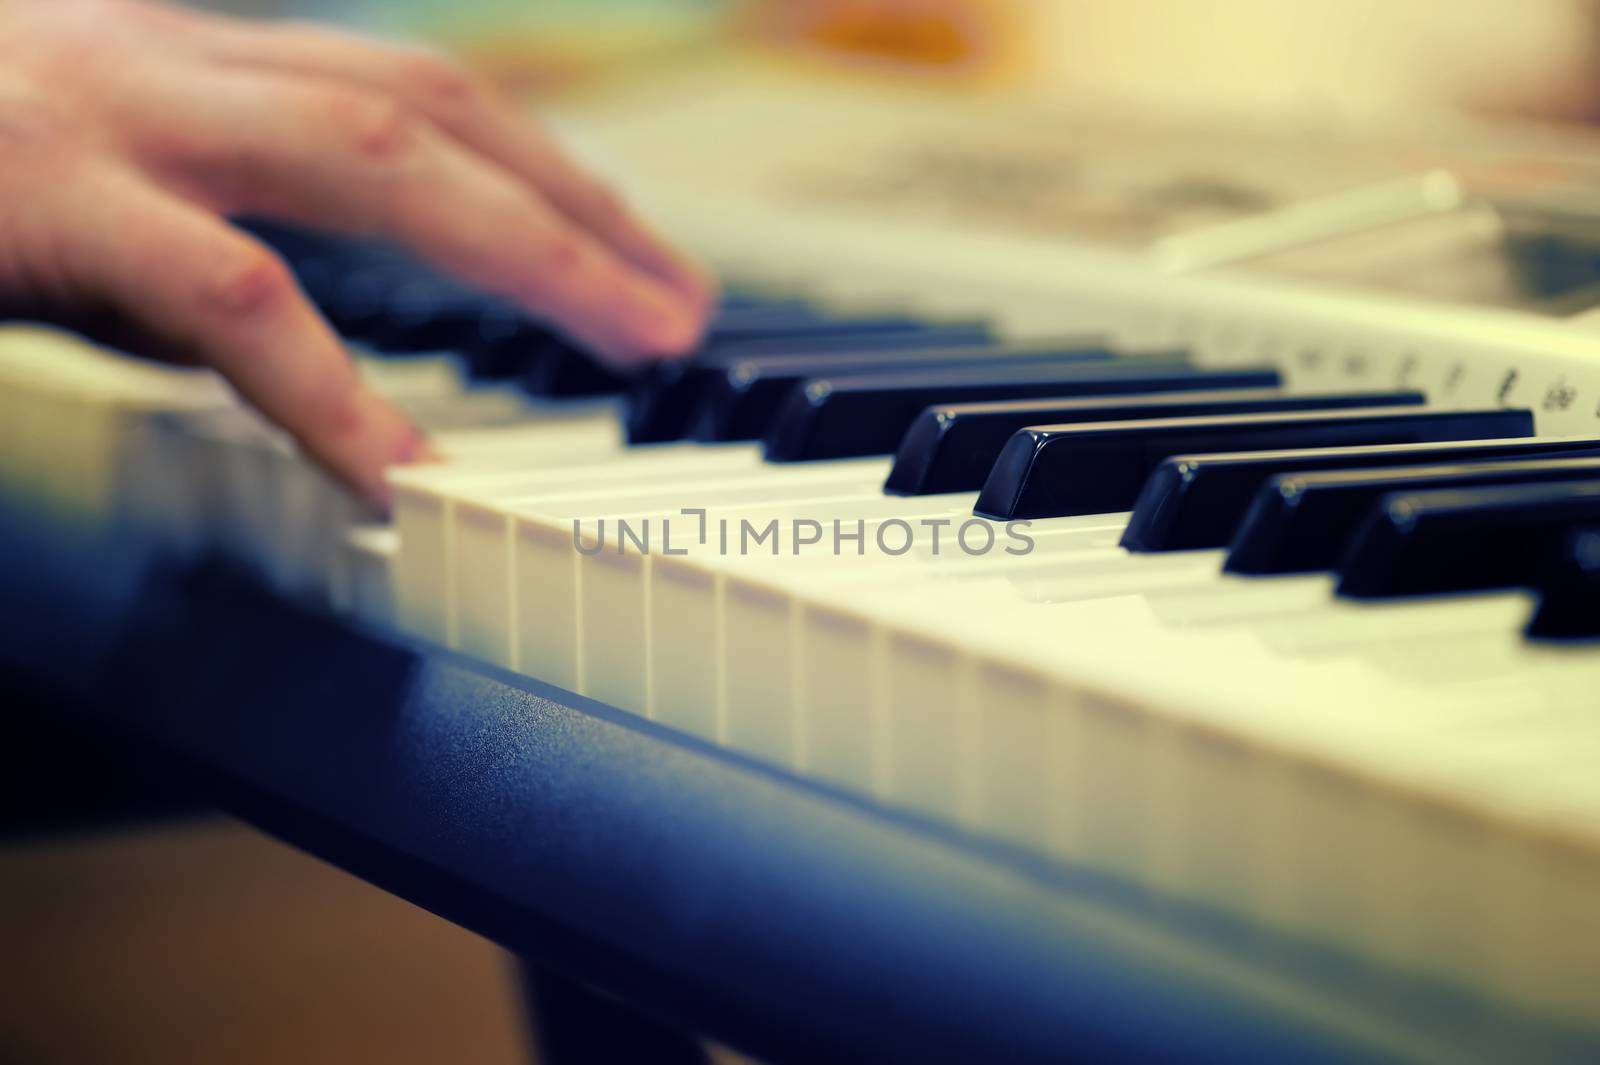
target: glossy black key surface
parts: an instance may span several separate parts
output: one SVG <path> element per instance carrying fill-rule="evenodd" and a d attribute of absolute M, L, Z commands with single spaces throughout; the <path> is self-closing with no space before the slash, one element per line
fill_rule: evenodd
<path fill-rule="evenodd" d="M 1224 566 L 1226 571 L 1250 574 L 1290 573 L 1334 568 L 1358 526 L 1383 496 L 1398 492 L 1489 487 L 1500 485 L 1600 481 L 1600 455 L 1596 458 L 1359 470 L 1345 470 L 1280 475 L 1263 486 L 1238 526 Z"/>
<path fill-rule="evenodd" d="M 769 430 L 789 391 L 800 382 L 818 378 L 907 373 L 964 368 L 1000 370 L 1009 367 L 1036 367 L 1052 364 L 1077 364 L 1115 359 L 1115 353 L 1098 344 L 1072 340 L 1058 344 L 1013 344 L 934 348 L 892 352 L 859 352 L 741 359 L 706 368 L 707 374 L 690 420 L 689 436 L 705 443 L 762 439 Z"/>
<path fill-rule="evenodd" d="M 1017 399 L 1275 387 L 1280 382 L 1278 371 L 1268 368 L 1207 371 L 1182 362 L 1126 359 L 1034 368 L 1010 367 L 1001 372 L 979 368 L 887 376 L 823 378 L 800 382 L 791 388 L 766 439 L 766 455 L 769 461 L 803 461 L 893 453 L 916 416 L 933 404 Z"/>
<path fill-rule="evenodd" d="M 1138 552 L 1226 546 L 1259 489 L 1274 476 L 1286 473 L 1546 458 L 1600 456 L 1600 438 L 1537 438 L 1525 435 L 1514 439 L 1483 439 L 1411 444 L 1283 450 L 1226 454 L 1184 454 L 1164 460 L 1144 483 L 1121 541 L 1124 547 Z"/>
<path fill-rule="evenodd" d="M 711 345 L 689 359 L 657 364 L 630 391 L 626 429 L 630 444 L 669 442 L 685 438 L 709 388 L 736 363 L 785 359 L 832 359 L 829 369 L 889 357 L 895 352 L 920 351 L 969 355 L 1001 346 L 987 338 L 987 327 L 977 332 L 970 323 L 927 323 L 924 329 L 912 331 L 796 336 Z"/>
<path fill-rule="evenodd" d="M 482 327 L 495 308 L 495 302 L 488 297 L 442 280 L 419 275 L 399 283 L 378 302 L 376 318 L 365 339 L 376 348 L 393 353 L 463 350 L 479 345 L 485 340 Z"/>
<path fill-rule="evenodd" d="M 1600 482 L 1543 484 L 1394 494 L 1383 497 L 1352 538 L 1339 567 L 1338 595 L 1360 598 L 1380 598 L 1508 588 L 1531 583 L 1576 528 L 1600 524 Z"/>
<path fill-rule="evenodd" d="M 903 313 L 846 314 L 830 312 L 809 304 L 790 304 L 722 307 L 708 328 L 705 340 L 708 346 L 731 341 L 781 336 L 808 335 L 824 336 L 831 333 L 868 333 L 915 331 L 927 325 L 927 319 Z"/>
<path fill-rule="evenodd" d="M 994 403 L 941 405 L 923 410 L 904 437 L 885 485 L 886 493 L 905 495 L 935 494 L 980 489 L 1006 441 L 1019 429 L 1036 425 L 1281 411 L 1422 405 L 1426 398 L 1419 392 L 1324 393 L 1288 394 L 1273 390 L 1258 390 L 1008 401 Z"/>
<path fill-rule="evenodd" d="M 1450 440 L 1532 434 L 1532 415 L 1529 411 L 1504 409 L 1453 411 L 1383 408 L 1363 411 L 1313 412 L 1165 419 L 1136 422 L 1029 428 L 1016 433 L 1006 445 L 984 485 L 974 513 L 1002 520 L 1040 518 L 1119 511 L 1132 507 L 1147 476 L 1166 458 L 1186 452 L 1269 450 L 1288 446 L 1309 447 Z"/>
<path fill-rule="evenodd" d="M 1543 640 L 1600 639 L 1600 527 L 1584 527 L 1571 531 L 1553 559 L 1541 568 L 1534 581 L 1534 587 L 1539 597 L 1538 605 L 1527 626 L 1526 633 L 1529 638 Z"/>
<path fill-rule="evenodd" d="M 530 367 L 537 360 L 557 351 L 567 343 L 551 328 L 510 304 L 497 302 L 485 307 L 476 321 L 476 336 L 472 341 L 456 350 L 466 363 L 469 374 L 476 379 L 527 379 Z M 529 387 L 531 393 L 537 388 Z"/>
<path fill-rule="evenodd" d="M 866 354 L 921 348 L 1000 345 L 989 322 L 978 319 L 962 320 L 926 320 L 916 329 L 878 330 L 871 329 L 789 334 L 730 340 L 709 340 L 696 355 L 696 361 L 717 361 L 725 363 L 735 360 L 787 356 L 806 356 Z M 1079 343 L 1085 347 L 1096 341 L 1086 338 Z"/>
<path fill-rule="evenodd" d="M 731 282 L 726 282 L 718 301 L 718 310 L 723 312 L 761 307 L 785 307 L 796 310 L 807 305 L 811 302 L 795 291 Z"/>

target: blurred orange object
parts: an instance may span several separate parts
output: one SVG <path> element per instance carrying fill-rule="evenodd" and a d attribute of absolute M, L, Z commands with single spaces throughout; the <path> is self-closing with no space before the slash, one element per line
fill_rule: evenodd
<path fill-rule="evenodd" d="M 985 77 L 1004 73 L 1012 67 L 1020 15 L 1020 0 L 756 0 L 748 10 L 749 26 L 757 37 L 782 46 L 914 72 Z"/>

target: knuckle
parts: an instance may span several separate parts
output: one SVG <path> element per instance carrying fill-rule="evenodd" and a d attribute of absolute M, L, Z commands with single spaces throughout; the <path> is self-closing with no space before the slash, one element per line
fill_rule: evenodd
<path fill-rule="evenodd" d="M 382 165 L 400 164 L 416 153 L 422 136 L 422 124 L 419 118 L 399 100 L 379 95 L 340 91 L 333 94 L 328 106 L 328 111 L 337 132 L 349 150 L 362 159 Z"/>
<path fill-rule="evenodd" d="M 292 275 L 282 260 L 265 248 L 247 245 L 223 254 L 201 282 L 200 301 L 213 313 L 229 318 L 252 318 L 279 309 L 296 296 L 297 288 Z"/>

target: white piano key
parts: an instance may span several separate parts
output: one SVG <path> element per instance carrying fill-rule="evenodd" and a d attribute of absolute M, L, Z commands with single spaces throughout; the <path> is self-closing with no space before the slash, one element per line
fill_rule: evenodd
<path fill-rule="evenodd" d="M 401 359 L 386 358 L 363 353 L 357 349 L 357 364 L 363 378 L 376 390 L 398 402 L 404 403 L 414 400 L 459 395 L 467 387 L 461 372 L 460 361 L 448 353 L 420 354 Z"/>
<path fill-rule="evenodd" d="M 399 534 L 389 525 L 356 525 L 348 531 L 345 546 L 345 563 L 341 569 L 342 609 L 369 625 L 386 630 L 394 627 L 395 619 L 392 591 L 394 566 L 399 550 Z"/>
<path fill-rule="evenodd" d="M 570 453 L 575 456 L 590 456 L 594 460 L 621 455 L 625 446 L 616 416 L 610 407 L 574 413 L 540 410 L 527 422 L 518 425 L 447 429 L 430 433 L 430 444 L 456 469 L 476 471 L 524 467 L 555 452 Z"/>

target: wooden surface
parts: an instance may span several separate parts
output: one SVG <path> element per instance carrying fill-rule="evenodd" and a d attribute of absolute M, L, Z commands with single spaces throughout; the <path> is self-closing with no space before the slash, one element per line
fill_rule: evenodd
<path fill-rule="evenodd" d="M 480 1065 L 530 1061 L 525 1023 L 511 959 L 494 945 L 232 821 L 219 818 L 89 836 L 10 843 L 0 848 L 0 1062 L 63 1063 L 339 1063 L 471 1062 Z"/>

